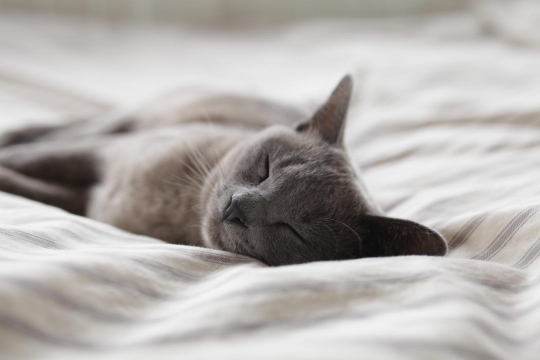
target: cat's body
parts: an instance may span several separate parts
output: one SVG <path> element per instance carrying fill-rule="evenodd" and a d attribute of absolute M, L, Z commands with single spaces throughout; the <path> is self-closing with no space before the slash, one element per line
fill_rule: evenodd
<path fill-rule="evenodd" d="M 284 114 L 297 117 L 288 117 L 290 127 L 299 116 L 276 104 L 274 113 L 265 108 L 265 117 L 261 118 L 259 109 L 269 105 L 258 100 L 221 96 L 209 98 L 175 109 L 177 114 L 190 113 L 190 117 L 179 117 L 160 124 L 151 117 L 139 122 L 139 129 L 117 141 L 102 153 L 102 182 L 93 189 L 87 210 L 87 216 L 109 223 L 132 232 L 148 235 L 173 243 L 204 246 L 199 227 L 200 213 L 204 211 L 202 196 L 204 182 L 208 172 L 236 145 L 254 135 L 262 129 L 284 120 Z M 251 107 L 246 109 L 248 101 Z"/>
<path fill-rule="evenodd" d="M 85 188 L 75 202 L 77 209 L 66 208 L 70 211 L 111 224 L 131 232 L 151 236 L 172 243 L 204 246 L 199 229 L 201 206 L 202 177 L 235 145 L 264 128 L 281 122 L 291 126 L 301 118 L 302 114 L 290 108 L 258 99 L 224 95 L 200 95 L 196 98 L 180 93 L 155 101 L 146 107 L 125 113 L 115 114 L 91 121 L 82 121 L 59 127 L 25 129 L 4 135 L 4 148 L 0 155 L 0 165 L 26 175 L 62 184 L 79 185 Z M 34 193 L 35 199 L 63 207 L 45 194 Z M 60 165 L 58 156 L 66 148 L 65 160 Z M 21 189 L 20 195 L 30 197 L 25 190 Z M 25 137 L 29 134 L 34 133 L 32 138 Z M 41 168 L 49 168 L 48 173 Z"/>
<path fill-rule="evenodd" d="M 311 261 L 413 253 L 441 255 L 447 250 L 444 240 L 432 230 L 411 222 L 381 217 L 351 166 L 342 143 L 343 128 L 352 82 L 346 77 L 325 105 L 312 118 L 293 108 L 261 100 L 234 96 L 213 96 L 194 99 L 183 96 L 171 96 L 144 109 L 99 120 L 74 123 L 66 126 L 33 128 L 4 135 L 0 150 L 0 189 L 46 203 L 111 224 L 134 233 L 147 235 L 172 243 L 211 247 L 246 254 L 274 265 Z M 404 236 L 403 243 L 384 244 L 385 236 L 393 237 Z"/>

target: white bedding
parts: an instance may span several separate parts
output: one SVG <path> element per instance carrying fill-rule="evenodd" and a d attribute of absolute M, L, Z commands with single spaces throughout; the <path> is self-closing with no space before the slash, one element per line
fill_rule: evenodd
<path fill-rule="evenodd" d="M 155 29 L 114 25 L 106 27 L 90 22 L 5 15 L 0 16 L 0 128 L 14 127 L 29 121 L 56 121 L 73 116 L 87 116 L 117 106 L 129 106 L 172 88 L 202 86 L 259 94 L 309 107 L 321 100 L 346 71 L 354 74 L 356 89 L 346 140 L 354 160 L 363 167 L 365 182 L 389 215 L 413 219 L 438 229 L 449 241 L 451 250 L 446 258 L 412 257 L 369 259 L 269 268 L 250 258 L 218 251 L 165 244 L 157 240 L 131 235 L 105 225 L 7 194 L 0 194 L 0 358 L 105 358 L 162 359 L 171 358 L 266 359 L 406 359 L 537 359 L 540 349 L 540 52 L 537 48 L 516 47 L 482 33 L 480 24 L 468 13 L 453 16 L 365 23 L 313 23 L 272 30 L 231 34 L 169 26 Z"/>

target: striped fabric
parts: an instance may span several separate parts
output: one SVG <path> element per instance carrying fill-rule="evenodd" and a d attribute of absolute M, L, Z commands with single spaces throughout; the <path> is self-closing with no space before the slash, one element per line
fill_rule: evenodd
<path fill-rule="evenodd" d="M 540 350 L 540 72 L 540 53 L 535 49 L 511 48 L 497 39 L 484 37 L 473 18 L 460 16 L 365 26 L 313 24 L 291 28 L 272 37 L 264 33 L 239 38 L 169 29 L 126 31 L 116 30 L 88 45 L 71 46 L 94 25 L 67 32 L 73 23 L 53 21 L 0 18 L 0 124 L 5 128 L 18 125 L 28 114 L 60 117 L 104 110 L 111 104 L 137 103 L 139 99 L 172 86 L 171 77 L 181 86 L 193 85 L 198 78 L 204 84 L 312 104 L 322 98 L 344 71 L 352 71 L 358 84 L 346 139 L 354 161 L 363 168 L 367 185 L 389 215 L 416 220 L 439 230 L 449 242 L 451 250 L 446 258 L 404 257 L 316 263 L 274 268 L 240 255 L 192 247 L 168 245 L 157 240 L 128 234 L 103 224 L 7 194 L 0 194 L 0 359 L 204 359 L 539 359 Z M 159 70 L 147 65 L 161 63 Z"/>

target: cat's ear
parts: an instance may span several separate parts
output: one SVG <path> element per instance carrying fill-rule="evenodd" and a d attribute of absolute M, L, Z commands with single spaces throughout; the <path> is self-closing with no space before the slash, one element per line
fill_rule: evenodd
<path fill-rule="evenodd" d="M 345 75 L 341 80 L 328 99 L 315 113 L 310 119 L 297 125 L 296 130 L 297 132 L 313 134 L 320 137 L 324 140 L 331 144 L 341 146 L 343 141 L 343 135 L 345 126 L 345 122 L 350 100 L 353 87 L 353 81 L 351 75 Z"/>
<path fill-rule="evenodd" d="M 408 255 L 421 255 L 442 256 L 446 254 L 447 250 L 447 244 L 443 237 L 435 231 L 427 227 L 411 221 L 377 216 L 366 215 L 362 216 L 361 225 L 363 231 L 362 244 L 362 249 L 361 253 L 362 257 L 374 257 Z"/>

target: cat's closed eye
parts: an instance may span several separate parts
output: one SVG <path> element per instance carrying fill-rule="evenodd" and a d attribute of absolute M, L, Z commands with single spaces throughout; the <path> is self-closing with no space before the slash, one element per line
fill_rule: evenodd
<path fill-rule="evenodd" d="M 259 179 L 259 183 L 261 183 L 268 179 L 270 175 L 270 159 L 269 155 L 267 155 L 264 160 L 264 165 L 262 173 Z"/>
<path fill-rule="evenodd" d="M 300 241 L 300 242 L 305 243 L 305 241 L 303 237 L 290 225 L 284 222 L 281 222 L 277 224 L 277 225 L 282 227 L 286 229 L 296 238 Z"/>

